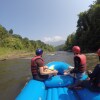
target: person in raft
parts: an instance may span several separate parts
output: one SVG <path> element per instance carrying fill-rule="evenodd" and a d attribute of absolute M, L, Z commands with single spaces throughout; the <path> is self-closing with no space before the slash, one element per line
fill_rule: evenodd
<path fill-rule="evenodd" d="M 73 46 L 72 50 L 74 54 L 74 68 L 71 72 L 70 70 L 70 73 L 75 73 L 76 75 L 76 80 L 79 81 L 80 81 L 82 77 L 86 74 L 86 68 L 87 70 L 86 63 L 86 56 L 85 55 L 80 53 L 81 51 L 80 47 L 78 46 Z"/>
<path fill-rule="evenodd" d="M 81 51 L 79 46 L 73 46 L 72 50 L 74 54 L 74 69 L 73 66 L 70 70 L 70 74 L 73 74 L 74 72 L 74 76 L 76 79 L 75 83 L 76 81 L 76 83 L 80 81 L 81 81 L 82 77 L 86 74 L 86 56 L 85 55 L 80 53 L 80 51 Z M 64 72 L 65 75 L 67 75 L 67 72 Z"/>
<path fill-rule="evenodd" d="M 44 81 L 50 77 L 50 76 L 57 75 L 58 71 L 54 70 L 47 69 L 49 68 L 46 66 L 44 66 L 44 61 L 42 57 L 43 51 L 43 50 L 39 48 L 40 49 L 37 49 L 35 53 L 36 53 L 36 56 L 31 59 L 31 70 L 33 78 L 34 79 L 40 81 Z"/>
<path fill-rule="evenodd" d="M 92 91 L 96 92 L 100 92 L 100 49 L 98 49 L 97 53 L 99 58 L 99 62 L 94 68 L 93 72 L 89 71 L 88 70 L 88 75 L 90 77 L 86 80 L 80 82 L 80 83 L 73 87 L 70 88 L 72 89 L 76 89 L 87 88 Z"/>

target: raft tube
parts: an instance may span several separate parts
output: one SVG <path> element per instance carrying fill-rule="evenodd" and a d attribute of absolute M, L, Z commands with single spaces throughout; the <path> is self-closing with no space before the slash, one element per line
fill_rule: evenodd
<path fill-rule="evenodd" d="M 37 81 L 32 79 L 33 80 L 30 80 L 22 90 L 20 94 L 17 96 L 15 100 L 89 100 L 87 99 L 96 100 L 100 100 L 100 93 L 95 93 L 88 91 L 90 90 L 84 89 L 76 91 L 71 90 L 67 88 L 67 86 L 74 83 L 73 79 L 74 78 L 70 76 L 56 75 L 58 76 L 54 76 L 44 82 Z M 59 62 L 55 61 L 57 62 L 51 62 L 47 64 L 49 66 L 47 67 L 55 66 L 51 68 L 53 68 L 59 71 L 59 74 L 63 74 L 63 71 L 67 69 L 70 65 L 63 62 Z M 85 76 L 82 78 L 84 79 L 87 77 Z"/>
<path fill-rule="evenodd" d="M 56 61 L 52 61 L 54 62 L 51 62 L 45 65 L 48 66 L 50 69 L 54 69 L 58 71 L 58 75 L 63 75 L 65 69 L 66 70 L 70 67 L 68 66 L 72 66 L 64 62 Z"/>
<path fill-rule="evenodd" d="M 30 80 L 29 82 L 24 88 L 21 92 L 16 98 L 15 100 L 77 100 L 77 98 L 75 92 L 74 92 L 71 90 L 65 87 L 50 88 L 46 88 L 44 83 L 42 82 L 37 81 L 33 80 Z"/>
<path fill-rule="evenodd" d="M 67 86 L 73 84 L 74 80 L 71 76 L 67 75 L 65 75 L 67 76 L 63 75 L 65 69 L 66 70 L 70 67 L 68 66 L 72 66 L 64 62 L 54 61 L 55 62 L 51 62 L 46 65 L 47 67 L 48 65 L 49 69 L 56 70 L 58 71 L 58 75 L 56 76 L 51 77 L 45 81 L 45 86 L 48 87 L 56 87 Z"/>
<path fill-rule="evenodd" d="M 46 89 L 45 88 L 45 84 L 42 82 L 34 80 L 30 80 L 25 86 L 22 90 L 20 94 L 17 96 L 15 100 L 45 100 Z"/>

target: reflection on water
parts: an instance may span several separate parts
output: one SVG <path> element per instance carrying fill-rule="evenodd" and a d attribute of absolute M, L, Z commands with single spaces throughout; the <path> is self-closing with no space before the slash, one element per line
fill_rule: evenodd
<path fill-rule="evenodd" d="M 15 100 L 15 98 L 19 93 L 24 86 L 27 81 L 31 78 L 30 63 L 31 57 L 26 59 L 23 58 L 10 60 L 1 61 L 0 64 L 0 100 L 8 100 L 9 97 L 9 100 Z M 72 65 L 73 67 L 73 54 L 69 52 L 66 52 L 60 51 L 58 52 L 57 52 L 51 55 L 49 54 L 48 56 L 48 54 L 44 56 L 45 64 L 46 64 L 52 61 L 61 61 L 66 62 Z M 87 61 L 91 64 L 93 63 L 91 62 L 89 56 L 91 55 L 87 56 L 89 60 Z M 95 60 L 95 57 L 94 58 Z"/>

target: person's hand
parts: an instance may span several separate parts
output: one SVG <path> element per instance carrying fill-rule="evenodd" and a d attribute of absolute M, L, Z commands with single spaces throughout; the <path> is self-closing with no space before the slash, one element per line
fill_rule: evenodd
<path fill-rule="evenodd" d="M 48 69 L 48 66 L 44 66 L 44 69 Z"/>
<path fill-rule="evenodd" d="M 90 80 L 89 76 L 86 80 Z"/>
<path fill-rule="evenodd" d="M 68 72 L 64 72 L 64 75 L 68 75 L 69 73 Z"/>
<path fill-rule="evenodd" d="M 68 75 L 70 73 L 69 70 L 65 70 L 63 74 L 66 75 Z"/>
<path fill-rule="evenodd" d="M 70 70 L 75 68 L 73 66 L 69 66 L 68 70 L 69 69 Z"/>
<path fill-rule="evenodd" d="M 53 75 L 57 75 L 58 71 L 57 70 L 53 70 Z"/>
<path fill-rule="evenodd" d="M 87 74 L 91 74 L 92 72 L 93 71 L 89 70 L 88 69 Z"/>

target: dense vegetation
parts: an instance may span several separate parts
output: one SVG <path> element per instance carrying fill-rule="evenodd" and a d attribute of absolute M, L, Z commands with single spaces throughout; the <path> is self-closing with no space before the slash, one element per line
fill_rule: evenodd
<path fill-rule="evenodd" d="M 37 49 L 37 48 L 41 48 L 46 51 L 52 51 L 55 49 L 50 45 L 46 44 L 43 42 L 39 40 L 35 41 L 34 40 L 30 40 L 27 38 L 23 38 L 19 35 L 18 34 L 14 34 L 12 29 L 9 30 L 9 31 L 1 25 L 0 26 L 0 49 L 4 48 L 9 49 L 9 48 L 15 50 L 22 50 L 33 51 Z"/>
<path fill-rule="evenodd" d="M 82 12 L 78 15 L 79 17 L 78 21 L 77 22 L 77 29 L 75 33 L 70 34 L 67 38 L 64 49 L 70 50 L 71 49 L 73 45 L 77 45 L 81 47 L 82 51 L 89 52 L 93 52 L 97 50 L 99 47 L 100 49 L 100 0 L 98 0 L 94 2 L 87 11 Z"/>

